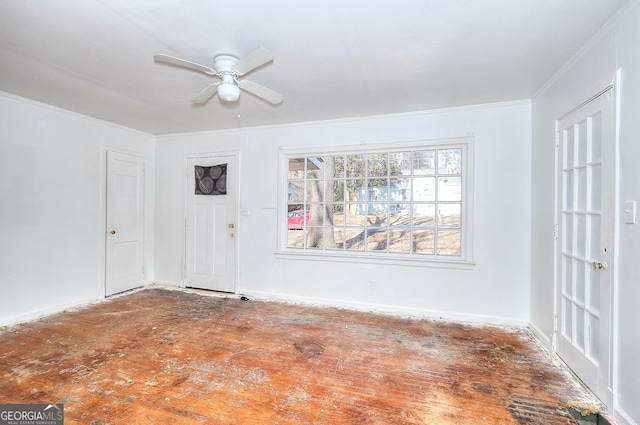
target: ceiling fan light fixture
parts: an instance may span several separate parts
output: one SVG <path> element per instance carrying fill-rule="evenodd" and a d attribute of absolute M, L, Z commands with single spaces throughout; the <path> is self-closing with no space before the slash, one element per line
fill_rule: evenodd
<path fill-rule="evenodd" d="M 217 86 L 217 90 L 218 96 L 223 100 L 229 102 L 233 102 L 239 100 L 240 91 L 239 87 L 232 83 L 223 83 Z"/>

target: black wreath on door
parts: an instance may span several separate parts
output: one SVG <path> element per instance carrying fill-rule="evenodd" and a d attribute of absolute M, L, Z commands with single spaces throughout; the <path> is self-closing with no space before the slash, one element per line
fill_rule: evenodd
<path fill-rule="evenodd" d="M 207 166 L 195 166 L 195 195 L 226 195 L 226 189 L 227 164 L 219 164 L 221 165 Z"/>

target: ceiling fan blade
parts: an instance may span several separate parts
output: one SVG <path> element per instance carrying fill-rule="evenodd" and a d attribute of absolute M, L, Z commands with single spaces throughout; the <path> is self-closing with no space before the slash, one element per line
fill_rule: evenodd
<path fill-rule="evenodd" d="M 259 47 L 240 59 L 233 65 L 232 69 L 237 75 L 241 76 L 273 60 L 273 54 L 268 50 L 264 48 Z"/>
<path fill-rule="evenodd" d="M 163 54 L 158 54 L 154 55 L 155 62 L 161 62 L 179 66 L 191 69 L 198 71 L 203 72 L 210 75 L 216 75 L 216 72 L 213 68 L 202 65 L 182 59 L 167 55 Z"/>
<path fill-rule="evenodd" d="M 241 80 L 238 84 L 240 88 L 249 92 L 273 104 L 280 104 L 283 100 L 283 95 L 273 90 L 251 81 L 245 80 Z"/>
<path fill-rule="evenodd" d="M 220 83 L 221 82 L 215 82 L 204 89 L 192 100 L 192 104 L 200 104 L 204 103 L 216 93 L 217 87 Z"/>

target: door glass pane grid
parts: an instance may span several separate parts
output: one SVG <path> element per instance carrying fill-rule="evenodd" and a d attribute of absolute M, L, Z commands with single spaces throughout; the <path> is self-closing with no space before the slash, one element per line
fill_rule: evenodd
<path fill-rule="evenodd" d="M 597 365 L 599 362 L 599 344 L 600 346 L 599 336 L 600 332 L 599 331 L 600 322 L 599 317 L 590 314 L 587 316 L 588 322 L 588 341 L 586 353 L 587 357 Z"/>

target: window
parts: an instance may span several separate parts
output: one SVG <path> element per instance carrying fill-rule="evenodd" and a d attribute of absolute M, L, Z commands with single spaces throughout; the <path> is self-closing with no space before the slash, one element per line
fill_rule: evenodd
<path fill-rule="evenodd" d="M 336 255 L 351 257 L 400 258 L 408 259 L 470 261 L 469 213 L 471 204 L 469 138 L 406 144 L 394 144 L 392 148 L 343 149 L 330 151 L 301 152 L 297 151 L 283 152 L 283 167 L 286 171 L 286 199 L 284 208 L 287 225 L 281 227 L 286 234 L 281 240 L 282 251 L 293 253 Z"/>

